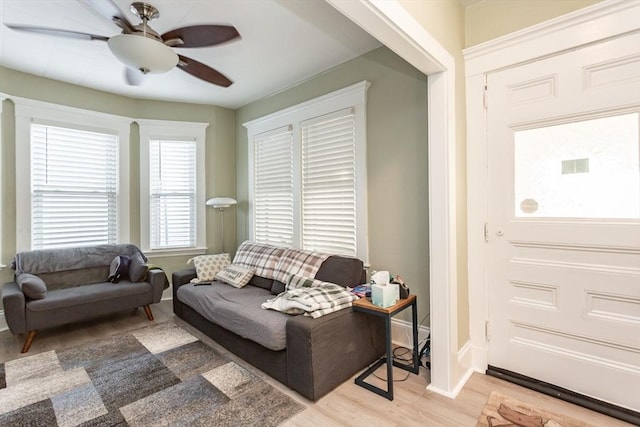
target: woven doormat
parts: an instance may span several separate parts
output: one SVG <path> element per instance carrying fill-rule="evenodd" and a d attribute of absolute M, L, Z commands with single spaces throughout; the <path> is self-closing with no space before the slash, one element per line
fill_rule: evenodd
<path fill-rule="evenodd" d="M 477 427 L 521 426 L 526 427 L 595 427 L 592 425 L 572 418 L 565 415 L 546 410 L 527 403 L 522 402 L 516 399 L 508 397 L 496 392 L 492 392 L 478 420 Z"/>

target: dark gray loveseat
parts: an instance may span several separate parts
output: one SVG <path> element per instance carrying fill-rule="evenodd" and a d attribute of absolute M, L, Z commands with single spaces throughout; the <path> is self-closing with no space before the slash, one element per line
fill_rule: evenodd
<path fill-rule="evenodd" d="M 188 282 L 196 277 L 196 270 L 192 268 L 172 273 L 174 313 L 235 354 L 309 399 L 317 400 L 374 361 L 383 353 L 385 348 L 383 319 L 354 311 L 350 307 L 315 319 L 301 315 L 289 315 L 261 308 L 261 303 L 283 290 L 284 284 L 267 277 L 254 275 L 248 285 L 240 289 L 215 281 L 210 285 L 195 285 Z M 324 261 L 315 275 L 316 279 L 345 286 L 362 283 L 363 262 L 357 259 L 331 255 Z M 275 339 L 265 328 L 266 324 L 281 324 L 282 331 L 277 330 Z"/>
<path fill-rule="evenodd" d="M 168 283 L 165 273 L 160 269 L 145 270 L 139 281 L 122 280 L 118 283 L 112 283 L 107 280 L 112 260 L 119 255 L 133 256 L 139 254 L 146 263 L 146 258 L 135 245 L 122 244 L 120 245 L 100 245 L 72 248 L 26 251 L 17 254 L 12 263 L 12 267 L 16 272 L 16 281 L 4 284 L 2 291 L 2 298 L 5 317 L 10 331 L 14 334 L 27 334 L 22 350 L 23 353 L 28 351 L 37 330 L 85 320 L 114 312 L 143 307 L 149 320 L 153 320 L 150 304 L 159 302 Z M 20 277 L 25 274 L 36 281 L 40 278 L 47 287 L 35 294 L 32 288 L 25 294 L 22 289 L 28 286 Z"/>

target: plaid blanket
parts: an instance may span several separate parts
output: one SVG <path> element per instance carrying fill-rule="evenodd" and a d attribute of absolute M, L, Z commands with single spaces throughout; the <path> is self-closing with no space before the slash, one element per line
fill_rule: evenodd
<path fill-rule="evenodd" d="M 279 259 L 285 250 L 274 246 L 246 241 L 239 246 L 233 261 L 233 264 L 239 265 L 248 268 L 255 268 L 255 275 L 268 279 L 273 279 L 275 270 Z"/>
<path fill-rule="evenodd" d="M 352 302 L 359 298 L 349 292 L 341 286 L 327 282 L 322 286 L 296 288 L 283 292 L 276 297 L 268 300 L 260 306 L 264 309 L 270 309 L 289 314 L 301 314 L 315 318 L 352 306 Z"/>
<path fill-rule="evenodd" d="M 283 283 L 287 284 L 292 275 L 305 276 L 303 277 L 314 278 L 321 265 L 329 256 L 328 254 L 296 249 L 286 249 L 279 259 L 275 269 L 273 278 Z"/>

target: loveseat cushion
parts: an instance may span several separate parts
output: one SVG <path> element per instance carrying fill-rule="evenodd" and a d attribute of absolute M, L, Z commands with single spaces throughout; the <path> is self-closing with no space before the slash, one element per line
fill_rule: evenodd
<path fill-rule="evenodd" d="M 109 274 L 109 267 L 113 259 L 120 254 L 130 256 L 141 252 L 134 244 L 105 244 L 80 247 L 36 250 L 20 252 L 13 259 L 11 267 L 15 270 L 16 274 L 27 273 L 35 274 L 45 282 L 49 291 L 63 288 L 67 288 L 92 283 L 98 283 L 106 281 Z M 143 261 L 147 261 L 146 257 L 141 253 Z"/>
<path fill-rule="evenodd" d="M 26 297 L 33 300 L 37 299 L 41 299 L 45 297 L 47 292 L 47 288 L 43 280 L 37 276 L 27 273 L 21 273 L 16 278 L 16 282 Z"/>
<path fill-rule="evenodd" d="M 31 311 L 37 311 L 54 310 L 65 307 L 70 307 L 85 304 L 97 303 L 103 301 L 113 301 L 119 298 L 151 292 L 151 285 L 147 282 L 142 282 L 134 283 L 127 281 L 122 281 L 117 284 L 106 282 L 68 288 L 48 292 L 46 298 L 37 300 L 30 301 L 26 303 L 27 309 Z"/>
<path fill-rule="evenodd" d="M 271 350 L 277 351 L 286 348 L 286 323 L 290 316 L 276 311 L 261 309 L 261 304 L 271 297 L 270 291 L 253 286 L 246 286 L 240 289 L 215 281 L 210 285 L 193 286 L 195 284 L 187 284 L 179 287 L 177 291 L 177 297 L 183 303 L 189 306 L 208 320 L 242 337 L 253 341 Z"/>

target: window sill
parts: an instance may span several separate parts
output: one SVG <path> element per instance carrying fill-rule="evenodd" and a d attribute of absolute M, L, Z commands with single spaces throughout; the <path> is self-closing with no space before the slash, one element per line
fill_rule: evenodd
<path fill-rule="evenodd" d="M 207 248 L 205 247 L 199 247 L 195 248 L 184 248 L 162 249 L 150 250 L 152 249 L 141 249 L 147 258 L 171 257 L 176 256 L 193 256 L 202 255 L 206 254 Z"/>

